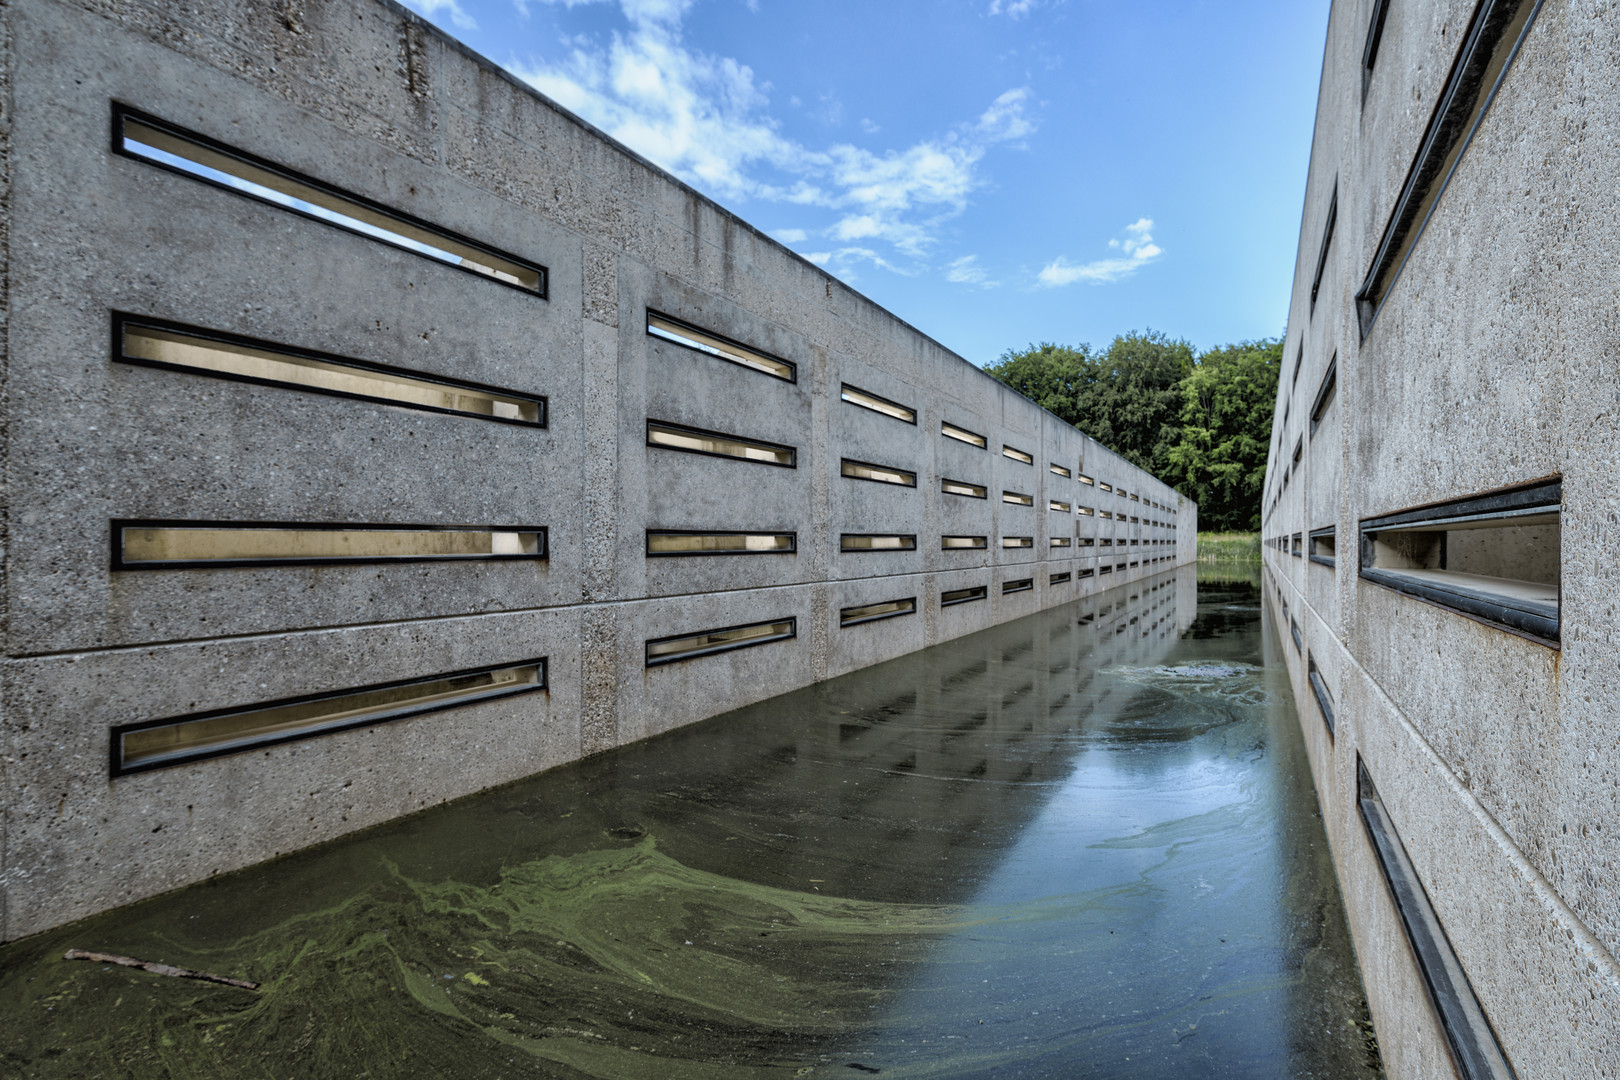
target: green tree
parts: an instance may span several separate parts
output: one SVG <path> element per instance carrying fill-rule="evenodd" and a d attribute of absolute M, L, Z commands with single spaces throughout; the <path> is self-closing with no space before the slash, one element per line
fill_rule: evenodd
<path fill-rule="evenodd" d="M 1170 469 L 1161 477 L 1199 504 L 1200 528 L 1220 531 L 1259 530 L 1263 484 L 1282 355 L 1281 338 L 1232 344 L 1203 353 L 1183 385 L 1179 438 L 1168 454 Z"/>
<path fill-rule="evenodd" d="M 1183 403 L 1181 384 L 1194 367 L 1194 355 L 1190 344 L 1150 330 L 1117 336 L 1106 351 L 1094 354 L 1088 345 L 1073 347 L 1044 343 L 1006 352 L 985 371 L 1137 465 L 1161 477 L 1170 467 L 1169 453 L 1176 444 Z"/>

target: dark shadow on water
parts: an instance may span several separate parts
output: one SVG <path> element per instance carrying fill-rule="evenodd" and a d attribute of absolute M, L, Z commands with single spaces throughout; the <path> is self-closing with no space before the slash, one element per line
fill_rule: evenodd
<path fill-rule="evenodd" d="M 1203 582 L 1189 569 L 1020 620 L 315 849 L 0 949 L 0 1074 L 24 1076 L 500 1077 L 991 1076 L 1044 1077 L 1369 1077 L 1360 989 L 1285 678 L 1268 662 L 1257 588 L 1245 580 Z M 264 981 L 259 994 L 59 959 L 68 947 L 115 952 Z"/>

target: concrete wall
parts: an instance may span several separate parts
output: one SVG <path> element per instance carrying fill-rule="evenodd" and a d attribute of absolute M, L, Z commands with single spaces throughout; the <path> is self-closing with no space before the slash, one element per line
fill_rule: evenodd
<path fill-rule="evenodd" d="M 0 941 L 201 879 L 1195 559 L 1196 506 L 399 8 L 369 0 L 102 4 L 31 0 L 6 11 L 4 164 L 6 460 Z M 113 726 L 543 657 L 549 661 L 549 690 L 113 779 L 107 762 Z M 538 525 L 549 530 L 548 560 L 112 571 L 108 522 L 119 518 L 265 522 Z M 548 397 L 544 430 L 114 362 L 108 348 L 114 310 Z M 541 298 L 110 151 L 110 112 L 116 101 L 549 268 L 549 297 Z M 648 559 L 648 528 L 794 530 L 796 555 Z M 797 468 L 785 469 L 647 447 L 649 417 L 794 446 Z M 793 616 L 796 639 L 648 668 L 647 640 Z M 650 307 L 798 364 L 790 384 L 647 335 Z M 840 629 L 841 607 L 914 596 L 917 615 Z M 840 477 L 844 456 L 916 471 L 915 491 Z M 841 532 L 916 533 L 915 553 L 840 553 Z M 839 401 L 844 381 L 917 409 L 915 427 Z M 941 495 L 941 475 L 986 485 L 985 501 Z M 941 438 L 942 419 L 988 436 L 987 450 Z M 942 552 L 947 532 L 989 536 L 987 551 Z M 941 608 L 941 591 L 980 584 L 987 600 Z M 1118 512 L 1114 521 L 1047 509 L 1050 499 Z M 999 502 L 1003 488 L 1033 495 L 1033 508 Z M 1032 549 L 1002 550 L 1000 536 L 1033 536 Z M 1033 466 L 1002 456 L 1003 442 L 1033 454 Z M 1023 577 L 1035 587 L 1003 596 L 1001 583 Z"/>
<path fill-rule="evenodd" d="M 1614 181 L 1620 154 L 1620 8 L 1598 0 L 1546 0 L 1379 317 L 1363 341 L 1353 299 L 1369 267 L 1473 10 L 1473 0 L 1406 0 L 1392 4 L 1363 106 L 1361 62 L 1374 0 L 1338 0 L 1332 5 L 1268 481 L 1266 539 L 1336 526 L 1338 562 L 1332 569 L 1266 546 L 1268 596 L 1285 601 L 1303 633 L 1303 651 L 1284 638 L 1319 794 L 1387 1068 L 1395 1078 L 1452 1075 L 1444 1042 L 1356 808 L 1356 759 L 1363 759 L 1502 1047 L 1521 1077 L 1620 1075 L 1620 697 L 1615 661 L 1620 600 L 1620 442 L 1617 337 L 1620 231 Z M 1355 536 L 1364 518 L 1561 475 L 1562 646 L 1552 647 L 1359 579 Z M 1305 680 L 1309 655 L 1337 698 L 1337 735 L 1330 738 Z M 1339 218 L 1314 311 L 1309 296 L 1334 184 Z M 1308 415 L 1323 375 L 1336 355 L 1338 396 L 1313 435 Z M 1302 465 L 1290 469 L 1294 445 L 1304 436 Z"/>

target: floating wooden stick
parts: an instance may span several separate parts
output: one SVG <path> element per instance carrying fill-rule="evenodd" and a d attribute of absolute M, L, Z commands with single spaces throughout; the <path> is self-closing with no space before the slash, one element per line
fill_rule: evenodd
<path fill-rule="evenodd" d="M 66 960 L 84 960 L 133 968 L 164 976 L 199 980 L 251 990 L 259 989 L 260 983 L 222 976 L 160 963 L 141 961 L 131 957 L 73 949 L 63 954 Z"/>

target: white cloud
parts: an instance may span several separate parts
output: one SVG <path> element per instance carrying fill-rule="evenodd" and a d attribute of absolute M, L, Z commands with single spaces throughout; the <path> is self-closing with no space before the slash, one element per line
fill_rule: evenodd
<path fill-rule="evenodd" d="M 988 273 L 983 267 L 978 265 L 976 255 L 967 255 L 954 260 L 947 264 L 946 279 L 950 282 L 958 284 L 976 285 L 986 288 L 994 287 L 999 283 L 988 281 Z"/>
<path fill-rule="evenodd" d="M 1014 19 L 1023 17 L 1040 4 L 1037 0 L 993 0 L 988 11 L 991 16 L 1005 14 Z"/>
<path fill-rule="evenodd" d="M 876 152 L 842 142 L 816 150 L 784 135 L 769 110 L 768 89 L 749 67 L 731 58 L 694 51 L 683 42 L 680 25 L 691 0 L 617 0 L 628 27 L 605 41 L 575 39 L 560 59 L 507 64 L 516 75 L 640 153 L 708 193 L 724 199 L 755 199 L 820 208 L 835 215 L 824 235 L 847 246 L 824 254 L 830 264 L 864 260 L 893 269 L 892 260 L 861 255 L 872 242 L 887 245 L 907 260 L 923 259 L 936 243 L 943 223 L 966 210 L 971 193 L 983 185 L 981 162 L 990 146 L 1023 138 L 1032 132 L 1029 90 L 1017 87 L 1000 94 L 979 117 L 908 146 Z M 593 0 L 544 0 L 571 6 Z M 455 3 L 451 0 L 414 0 L 419 3 Z M 863 120 L 870 135 L 878 126 Z"/>
<path fill-rule="evenodd" d="M 1104 259 L 1082 264 L 1075 264 L 1060 256 L 1041 270 L 1038 275 L 1039 285 L 1046 287 L 1059 287 L 1082 281 L 1094 284 L 1110 283 L 1130 276 L 1162 254 L 1162 249 L 1155 244 L 1151 233 L 1153 221 L 1147 218 L 1141 218 L 1123 229 L 1124 235 L 1110 240 L 1107 246 L 1123 251 L 1124 257 Z"/>
<path fill-rule="evenodd" d="M 795 228 L 777 229 L 772 234 L 776 239 L 785 244 L 803 243 L 808 237 L 806 230 Z"/>
<path fill-rule="evenodd" d="M 875 134 L 881 131 L 881 126 L 868 118 L 863 117 L 859 123 L 862 130 L 868 134 Z"/>
<path fill-rule="evenodd" d="M 405 0 L 406 4 L 423 16 L 432 19 L 442 11 L 455 28 L 463 30 L 476 29 L 477 24 L 460 5 L 457 0 Z"/>

